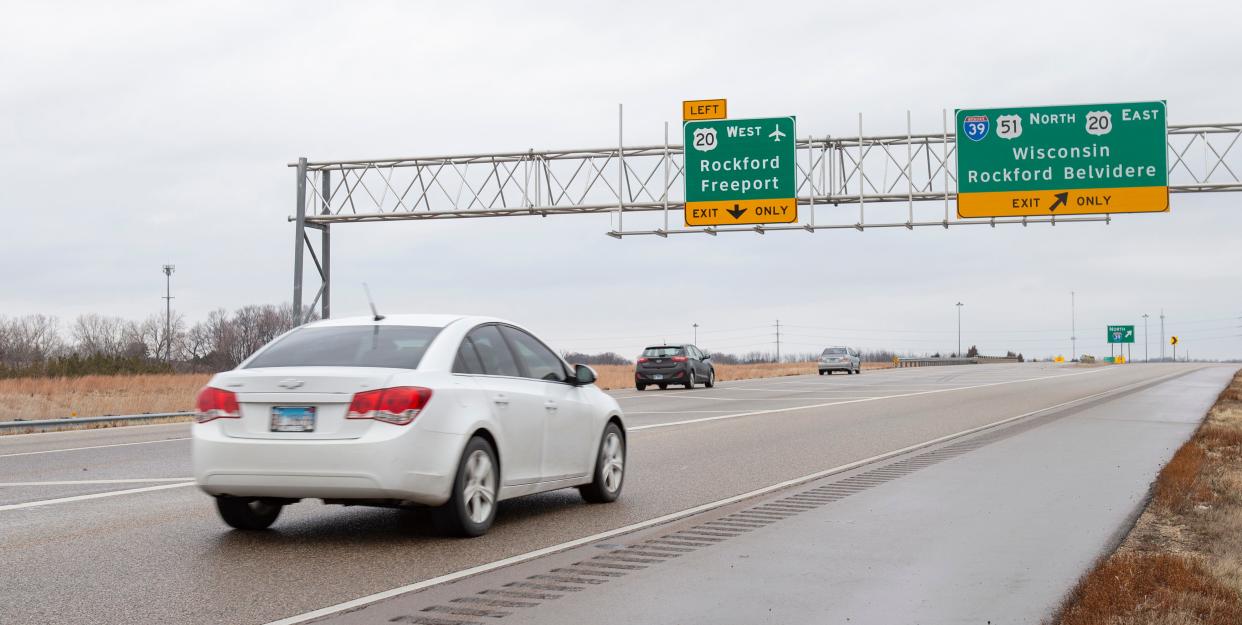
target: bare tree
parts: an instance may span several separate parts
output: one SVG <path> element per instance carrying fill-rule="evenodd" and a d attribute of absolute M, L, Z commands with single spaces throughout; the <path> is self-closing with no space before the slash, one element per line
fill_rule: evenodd
<path fill-rule="evenodd" d="M 278 336 L 294 327 L 294 316 L 273 305 L 249 305 L 238 309 L 233 315 L 231 321 L 234 339 L 229 346 L 230 361 L 234 366 L 244 360 L 260 348 Z"/>
<path fill-rule="evenodd" d="M 198 322 L 193 325 L 186 334 L 184 344 L 184 359 L 192 361 L 201 362 L 207 360 L 212 353 L 215 347 L 211 330 L 206 322 Z"/>
<path fill-rule="evenodd" d="M 163 360 L 170 351 L 173 362 L 220 370 L 234 367 L 251 354 L 281 334 L 299 325 L 299 317 L 289 304 L 245 306 L 232 313 L 224 309 L 217 309 L 208 314 L 205 320 L 190 327 L 183 314 L 174 313 L 170 332 L 163 314 L 154 314 L 139 322 L 93 313 L 79 315 L 66 331 L 71 339 L 67 345 L 60 337 L 58 319 L 48 315 L 31 315 L 14 318 L 0 317 L 0 366 L 19 368 L 41 365 L 51 359 L 72 354 L 136 360 Z M 308 320 L 319 318 L 310 308 L 304 308 L 302 318 Z"/>
<path fill-rule="evenodd" d="M 122 355 L 126 346 L 126 322 L 123 318 L 107 316 L 92 313 L 77 316 L 71 328 L 71 334 L 73 342 L 73 351 L 81 355 L 100 355 L 113 357 Z"/>
<path fill-rule="evenodd" d="M 59 354 L 63 351 L 64 345 L 58 333 L 59 321 L 55 316 L 37 314 L 20 317 L 4 322 L 3 343 L 0 347 L 0 362 L 9 366 L 27 366 L 39 363 Z"/>
<path fill-rule="evenodd" d="M 121 353 L 122 357 L 134 359 L 142 359 L 148 357 L 147 346 L 143 339 L 141 324 L 133 321 L 126 321 L 122 330 L 122 339 L 123 347 Z"/>
<path fill-rule="evenodd" d="M 12 345 L 12 332 L 11 328 L 12 322 L 5 317 L 0 316 L 0 364 L 6 364 L 9 362 L 10 354 L 13 350 Z"/>
<path fill-rule="evenodd" d="M 171 328 L 167 327 L 164 315 L 153 313 L 137 326 L 137 332 L 144 347 L 146 356 L 152 358 L 161 360 L 166 358 L 166 354 L 170 353 L 179 358 L 183 349 L 186 322 L 182 313 L 174 313 L 171 320 Z"/>

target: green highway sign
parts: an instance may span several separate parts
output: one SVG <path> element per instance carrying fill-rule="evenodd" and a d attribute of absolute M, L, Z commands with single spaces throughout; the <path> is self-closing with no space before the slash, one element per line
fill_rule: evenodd
<path fill-rule="evenodd" d="M 958 215 L 963 218 L 1168 211 L 1167 123 L 1165 101 L 1144 102 L 988 109 L 964 109 L 956 111 L 956 143 L 958 198 Z"/>
<path fill-rule="evenodd" d="M 757 119 L 688 121 L 684 124 L 685 192 L 685 222 L 687 226 L 709 226 L 741 224 L 788 223 L 797 222 L 795 175 L 795 117 L 789 116 Z"/>
<path fill-rule="evenodd" d="M 1135 343 L 1135 326 L 1131 325 L 1110 325 L 1107 330 L 1108 338 L 1108 343 Z"/>

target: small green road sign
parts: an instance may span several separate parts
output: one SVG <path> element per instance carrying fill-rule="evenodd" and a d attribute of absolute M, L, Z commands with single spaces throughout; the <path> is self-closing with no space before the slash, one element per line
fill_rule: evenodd
<path fill-rule="evenodd" d="M 685 190 L 685 222 L 687 226 L 708 226 L 740 224 L 787 223 L 797 222 L 795 175 L 795 117 L 789 116 L 772 118 L 689 121 L 684 124 Z"/>
<path fill-rule="evenodd" d="M 1167 123 L 1165 101 L 992 109 L 969 109 L 956 111 L 956 150 L 958 173 L 958 215 L 964 218 L 1074 214 L 1090 214 L 1168 211 Z"/>
<path fill-rule="evenodd" d="M 1110 325 L 1108 328 L 1108 343 L 1135 343 L 1135 326 L 1131 325 Z"/>

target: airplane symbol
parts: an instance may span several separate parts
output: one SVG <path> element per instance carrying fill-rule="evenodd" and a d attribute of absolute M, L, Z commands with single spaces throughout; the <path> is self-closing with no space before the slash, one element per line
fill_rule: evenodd
<path fill-rule="evenodd" d="M 767 136 L 774 138 L 774 141 L 779 142 L 781 138 L 787 133 L 783 133 L 777 126 L 773 132 Z"/>

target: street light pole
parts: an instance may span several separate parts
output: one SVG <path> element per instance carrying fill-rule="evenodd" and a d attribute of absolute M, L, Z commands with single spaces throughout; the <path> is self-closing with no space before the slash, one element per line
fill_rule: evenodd
<path fill-rule="evenodd" d="M 1144 351 L 1145 363 L 1149 363 L 1148 346 L 1149 341 L 1148 338 L 1148 321 L 1149 315 L 1145 313 L 1141 316 L 1144 320 L 1144 342 L 1145 340 Z"/>
<path fill-rule="evenodd" d="M 960 301 L 956 304 L 958 316 L 957 358 L 962 358 L 961 341 L 961 309 L 963 305 Z"/>
<path fill-rule="evenodd" d="M 692 325 L 694 333 L 694 338 L 693 342 L 697 347 L 697 329 L 700 325 L 696 323 L 692 324 Z"/>

